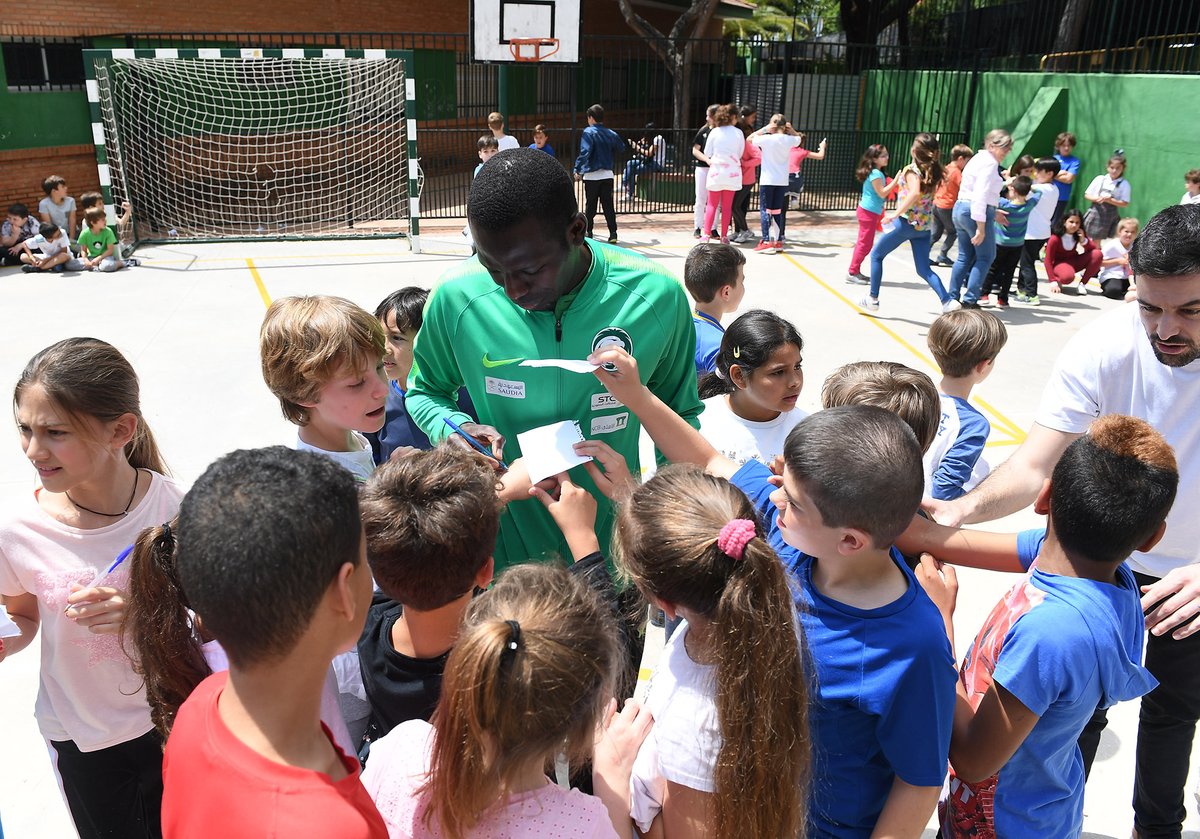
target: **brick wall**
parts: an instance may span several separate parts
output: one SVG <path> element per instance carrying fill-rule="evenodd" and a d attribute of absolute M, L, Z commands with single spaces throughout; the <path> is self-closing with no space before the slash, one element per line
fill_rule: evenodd
<path fill-rule="evenodd" d="M 447 0 L 431 4 L 418 0 L 290 0 L 286 3 L 249 3 L 244 0 L 201 0 L 189 3 L 142 0 L 107 0 L 100 15 L 94 0 L 46 0 L 38 5 L 38 16 L 24 15 L 22 21 L 0 23 L 0 36 L 74 36 L 145 32 L 388 32 L 466 33 L 469 21 L 469 0 Z M 601 35 L 633 35 L 622 17 L 616 0 L 587 0 L 583 3 L 586 33 Z M 638 12 L 664 32 L 668 32 L 678 12 L 638 5 Z M 705 37 L 721 37 L 721 21 L 712 20 Z"/>
<path fill-rule="evenodd" d="M 0 214 L 13 202 L 25 203 L 35 213 L 38 202 L 45 196 L 41 184 L 48 175 L 58 174 L 66 179 L 70 196 L 77 197 L 86 191 L 99 191 L 99 186 L 94 145 L 76 145 L 50 148 L 0 151 Z"/>

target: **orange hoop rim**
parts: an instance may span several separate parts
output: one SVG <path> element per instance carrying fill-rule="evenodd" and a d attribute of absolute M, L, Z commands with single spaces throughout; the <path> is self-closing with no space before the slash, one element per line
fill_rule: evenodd
<path fill-rule="evenodd" d="M 557 52 L 560 47 L 560 40 L 556 38 L 510 38 L 509 43 L 510 52 L 515 62 L 526 63 L 539 62 Z M 522 55 L 521 47 L 533 47 L 533 55 Z M 553 47 L 543 54 L 542 47 Z"/>

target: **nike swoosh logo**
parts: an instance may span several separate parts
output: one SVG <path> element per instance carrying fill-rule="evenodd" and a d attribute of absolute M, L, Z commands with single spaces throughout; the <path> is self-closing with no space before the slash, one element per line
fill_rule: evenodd
<path fill-rule="evenodd" d="M 492 368 L 509 365 L 523 361 L 524 357 L 516 357 L 507 359 L 493 360 L 489 359 L 486 351 L 481 360 L 482 365 L 486 368 Z"/>

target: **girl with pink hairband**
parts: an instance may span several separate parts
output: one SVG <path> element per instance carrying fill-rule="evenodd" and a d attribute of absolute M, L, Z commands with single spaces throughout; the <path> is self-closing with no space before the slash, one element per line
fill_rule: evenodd
<path fill-rule="evenodd" d="M 655 721 L 636 758 L 631 779 L 632 816 L 643 834 L 677 837 L 796 836 L 804 833 L 810 760 L 807 716 L 808 694 L 800 631 L 785 573 L 746 496 L 727 481 L 690 466 L 669 466 L 635 490 L 620 512 L 616 527 L 617 558 L 643 595 L 672 619 L 683 618 L 663 651 L 645 702 Z"/>

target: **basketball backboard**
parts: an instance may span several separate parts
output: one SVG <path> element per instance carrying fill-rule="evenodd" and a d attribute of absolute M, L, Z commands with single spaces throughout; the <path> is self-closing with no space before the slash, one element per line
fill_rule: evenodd
<path fill-rule="evenodd" d="M 480 62 L 505 63 L 532 59 L 537 48 L 518 42 L 522 39 L 541 39 L 558 43 L 542 45 L 538 60 L 550 63 L 578 63 L 581 28 L 581 0 L 471 0 L 472 60 Z"/>

